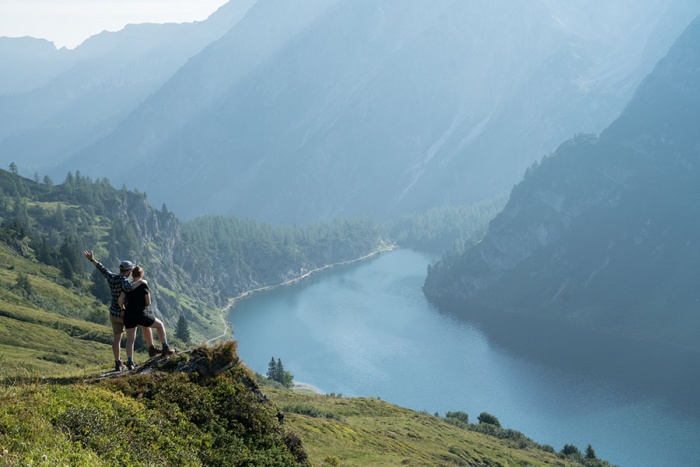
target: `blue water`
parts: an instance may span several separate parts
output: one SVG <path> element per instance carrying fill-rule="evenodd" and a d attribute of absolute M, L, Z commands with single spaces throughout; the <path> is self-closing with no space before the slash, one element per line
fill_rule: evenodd
<path fill-rule="evenodd" d="M 332 269 L 301 283 L 254 296 L 238 302 L 229 315 L 243 360 L 252 369 L 265 375 L 271 357 L 279 358 L 297 381 L 311 384 L 324 393 L 334 393 L 349 397 L 377 397 L 400 406 L 444 415 L 446 411 L 465 411 L 473 422 L 482 411 L 496 415 L 503 426 L 519 430 L 539 443 L 552 445 L 557 451 L 570 442 L 583 450 L 591 443 L 599 457 L 621 466 L 700 466 L 700 421 L 696 393 L 687 389 L 685 381 L 678 385 L 679 399 L 675 400 L 673 376 L 658 377 L 664 383 L 645 390 L 633 365 L 613 361 L 627 377 L 616 378 L 617 367 L 604 371 L 586 371 L 586 364 L 570 366 L 528 352 L 527 334 L 523 345 L 511 346 L 518 324 L 502 337 L 488 332 L 510 324 L 491 327 L 441 312 L 427 302 L 421 289 L 431 257 L 408 250 L 397 250 L 360 263 Z M 641 381 L 657 379 L 655 374 L 642 374 Z M 562 355 L 577 355 L 570 347 L 562 350 Z M 532 345 L 536 346 L 543 337 L 534 335 Z M 617 354 L 606 347 L 603 353 Z M 555 346 L 550 353 L 559 353 Z"/>

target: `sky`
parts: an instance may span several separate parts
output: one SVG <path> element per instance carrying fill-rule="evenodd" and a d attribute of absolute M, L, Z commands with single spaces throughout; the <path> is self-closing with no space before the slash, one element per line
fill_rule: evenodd
<path fill-rule="evenodd" d="M 0 36 L 17 37 L 28 36 L 46 39 L 53 42 L 57 48 L 65 47 L 73 49 L 89 37 L 104 31 L 119 31 L 127 24 L 187 22 L 204 20 L 228 0 L 57 0 L 49 1 L 27 0 L 0 0 Z"/>

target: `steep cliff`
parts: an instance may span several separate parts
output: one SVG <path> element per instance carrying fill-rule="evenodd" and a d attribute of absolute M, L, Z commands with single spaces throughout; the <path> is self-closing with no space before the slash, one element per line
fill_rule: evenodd
<path fill-rule="evenodd" d="M 579 136 L 561 145 L 555 153 L 530 170 L 523 181 L 513 189 L 507 206 L 492 222 L 483 241 L 460 257 L 447 258 L 431 268 L 424 289 L 427 296 L 436 302 L 473 310 L 485 307 L 561 319 L 608 332 L 661 341 L 696 350 L 700 348 L 700 293 L 697 285 L 700 260 L 700 210 L 697 201 L 700 191 L 700 136 L 696 127 L 700 117 L 700 19 L 696 19 L 639 87 L 623 114 L 599 136 Z"/>

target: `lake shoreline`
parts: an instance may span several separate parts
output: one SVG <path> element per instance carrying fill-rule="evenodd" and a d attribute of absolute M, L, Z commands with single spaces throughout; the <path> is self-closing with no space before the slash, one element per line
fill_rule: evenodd
<path fill-rule="evenodd" d="M 317 395 L 322 395 L 326 394 L 316 387 L 308 383 L 300 382 L 294 382 L 291 390 L 298 392 L 310 392 Z"/>
<path fill-rule="evenodd" d="M 399 247 L 394 244 L 389 245 L 378 249 L 358 258 L 330 264 L 308 271 L 298 277 L 277 284 L 265 286 L 243 292 L 236 297 L 230 298 L 226 306 L 220 310 L 219 316 L 222 321 L 224 329 L 223 333 L 215 337 L 206 340 L 206 344 L 211 344 L 221 339 L 225 339 L 229 334 L 229 323 L 226 319 L 230 310 L 234 307 L 236 302 L 243 299 L 249 298 L 255 294 L 261 292 L 274 290 L 278 288 L 295 284 L 307 279 L 316 274 L 337 267 L 352 264 L 369 259 L 380 254 L 392 251 Z M 231 339 L 234 339 L 232 325 L 231 327 Z"/>

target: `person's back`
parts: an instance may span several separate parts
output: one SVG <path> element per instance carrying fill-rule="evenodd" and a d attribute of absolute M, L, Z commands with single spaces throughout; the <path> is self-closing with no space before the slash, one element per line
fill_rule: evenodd
<path fill-rule="evenodd" d="M 115 360 L 115 370 L 120 371 L 123 366 L 120 356 L 121 339 L 125 328 L 121 314 L 121 308 L 119 304 L 119 299 L 122 293 L 128 292 L 141 285 L 148 285 L 144 282 L 136 281 L 132 284 L 128 279 L 134 267 L 133 263 L 127 260 L 120 263 L 120 273 L 116 274 L 112 272 L 95 259 L 92 251 L 85 250 L 83 254 L 87 260 L 91 262 L 107 280 L 111 293 L 111 301 L 109 311 L 109 317 L 113 332 L 112 349 Z M 159 352 L 153 344 L 153 339 L 151 333 L 144 333 L 144 337 L 147 343 L 149 355 L 155 355 Z"/>
<path fill-rule="evenodd" d="M 167 342 L 167 337 L 164 325 L 162 321 L 150 315 L 146 312 L 146 308 L 151 304 L 150 292 L 146 283 L 143 280 L 141 284 L 130 291 L 120 296 L 120 303 L 126 302 L 124 310 L 124 324 L 127 335 L 127 367 L 130 371 L 135 368 L 133 357 L 136 327 L 141 326 L 147 329 L 153 328 L 156 330 L 162 345 L 161 355 L 166 356 L 175 353 L 175 350 L 170 348 Z M 139 281 L 143 278 L 144 271 L 142 267 L 136 266 L 133 270 L 133 277 L 135 281 Z"/>
<path fill-rule="evenodd" d="M 143 312 L 150 303 L 147 303 L 147 296 L 149 293 L 149 289 L 147 284 L 142 284 L 125 294 L 126 304 L 125 311 L 127 315 Z"/>

